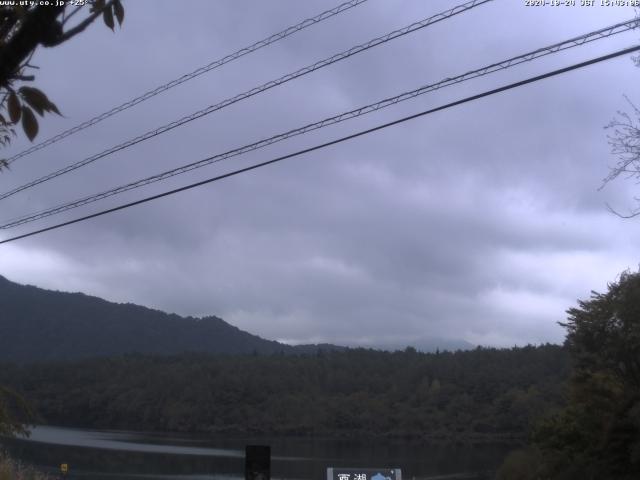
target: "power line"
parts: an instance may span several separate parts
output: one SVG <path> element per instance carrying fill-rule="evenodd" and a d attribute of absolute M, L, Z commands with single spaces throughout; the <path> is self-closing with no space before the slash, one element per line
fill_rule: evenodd
<path fill-rule="evenodd" d="M 369 0 L 350 0 L 290 27 L 212 62 L 178 78 L 150 90 L 145 93 L 52 137 L 33 146 L 7 159 L 7 163 L 10 164 L 19 159 L 53 144 L 69 136 L 81 131 L 170 89 L 208 72 L 240 58 L 316 24 L 328 19 L 363 3 Z"/>
<path fill-rule="evenodd" d="M 640 50 L 640 45 L 621 50 L 586 61 L 513 83 L 459 100 L 368 129 L 308 148 L 247 167 L 158 194 L 82 217 L 0 241 L 0 245 L 84 221 L 171 195 L 246 172 L 334 145 L 430 114 L 522 86 L 565 73 Z"/>
<path fill-rule="evenodd" d="M 392 97 L 313 123 L 210 157 L 117 187 L 51 208 L 12 219 L 1 225 L 0 229 L 6 229 L 44 218 L 92 203 L 127 191 L 147 185 L 249 152 L 315 130 L 367 114 L 442 88 L 508 68 L 551 54 L 630 30 L 637 24 L 637 20 L 633 19 L 609 26 L 592 32 L 541 48 L 453 77 L 449 77 L 435 83 Z"/>
<path fill-rule="evenodd" d="M 275 87 L 377 46 L 426 27 L 494 0 L 472 0 L 410 25 L 364 43 L 300 69 L 218 103 L 207 107 L 175 121 L 147 132 L 139 136 L 108 149 L 102 152 L 67 166 L 0 195 L 0 200 L 4 199 L 24 190 L 45 182 L 94 162 L 111 154 L 130 147 L 136 144 L 167 132 L 175 128 Z"/>

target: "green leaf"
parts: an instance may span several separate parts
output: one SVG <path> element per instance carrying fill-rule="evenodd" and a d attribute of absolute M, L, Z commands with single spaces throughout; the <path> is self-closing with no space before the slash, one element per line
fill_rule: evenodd
<path fill-rule="evenodd" d="M 113 5 L 113 11 L 120 26 L 122 25 L 124 18 L 124 9 L 120 1 L 121 0 L 114 0 Z"/>
<path fill-rule="evenodd" d="M 57 115 L 62 116 L 62 115 L 55 104 L 53 102 L 49 102 L 48 109 L 48 111 L 52 111 L 57 114 Z"/>
<path fill-rule="evenodd" d="M 38 89 L 31 87 L 20 87 L 19 92 L 23 98 L 32 108 L 36 110 L 39 115 L 42 116 L 44 112 L 49 110 L 49 104 L 51 103 L 47 97 L 43 92 Z"/>
<path fill-rule="evenodd" d="M 103 19 L 105 24 L 113 31 L 115 26 L 114 22 L 113 11 L 109 8 L 108 8 L 103 11 Z"/>
<path fill-rule="evenodd" d="M 22 106 L 22 126 L 25 133 L 31 142 L 35 138 L 38 132 L 38 123 L 36 118 L 32 110 L 26 106 Z"/>
<path fill-rule="evenodd" d="M 44 112 L 53 112 L 61 116 L 61 114 L 56 105 L 52 103 L 44 93 L 38 89 L 31 87 L 20 87 L 19 92 L 27 103 L 34 109 L 35 109 L 40 116 L 42 116 Z"/>
<path fill-rule="evenodd" d="M 21 114 L 21 109 L 19 100 L 15 92 L 11 92 L 8 99 L 8 110 L 10 119 L 12 123 L 16 123 L 20 120 Z"/>

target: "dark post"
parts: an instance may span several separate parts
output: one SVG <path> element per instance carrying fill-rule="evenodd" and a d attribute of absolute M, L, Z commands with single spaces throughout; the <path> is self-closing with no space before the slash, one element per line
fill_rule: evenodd
<path fill-rule="evenodd" d="M 270 480 L 270 446 L 258 445 L 247 445 L 245 452 L 245 480 Z"/>

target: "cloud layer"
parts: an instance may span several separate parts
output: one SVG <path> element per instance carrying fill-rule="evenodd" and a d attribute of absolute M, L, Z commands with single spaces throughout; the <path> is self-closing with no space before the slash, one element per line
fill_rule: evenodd
<path fill-rule="evenodd" d="M 609 152 L 603 127 L 625 104 L 623 93 L 640 102 L 639 71 L 629 58 L 621 58 L 448 110 L 295 159 L 125 211 L 0 247 L 0 273 L 13 280 L 61 290 L 79 290 L 117 301 L 130 301 L 186 315 L 215 314 L 250 332 L 290 342 L 326 341 L 345 344 L 413 343 L 436 336 L 500 346 L 562 340 L 564 312 L 593 289 L 602 290 L 621 270 L 638 267 L 639 222 L 619 219 L 605 211 L 605 201 L 623 210 L 633 204 L 635 184 L 622 182 L 597 190 L 614 159 Z M 368 103 L 632 17 L 632 8 L 533 8 L 498 0 L 245 101 L 2 202 L 2 219 L 45 208 L 269 136 Z M 147 90 L 331 6 L 330 2 L 237 2 L 207 2 L 130 2 L 124 27 L 115 34 L 98 24 L 72 42 L 36 55 L 38 85 L 58 104 L 66 118 L 43 120 L 41 140 Z M 184 115 L 357 44 L 453 6 L 453 2 L 411 0 L 400 3 L 371 0 L 362 6 L 195 80 L 18 162 L 0 180 L 2 192 Z M 638 43 L 637 30 L 437 92 L 368 116 L 301 137 L 55 218 L 68 219 L 312 145 L 491 88 Z M 55 222 L 51 219 L 3 233 L 3 237 Z M 7 156 L 28 146 L 18 139 Z"/>

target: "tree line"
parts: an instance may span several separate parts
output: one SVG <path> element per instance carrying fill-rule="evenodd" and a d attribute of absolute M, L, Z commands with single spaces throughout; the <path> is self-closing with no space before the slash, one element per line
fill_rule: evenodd
<path fill-rule="evenodd" d="M 242 434 L 413 437 L 427 440 L 484 441 L 526 439 L 533 420 L 543 412 L 561 408 L 563 399 L 563 383 L 568 377 L 569 368 L 567 350 L 555 344 L 502 350 L 481 348 L 470 351 L 421 353 L 412 348 L 394 353 L 361 349 L 320 352 L 310 355 L 220 355 L 188 354 L 173 356 L 130 355 L 81 361 L 26 365 L 0 364 L 0 383 L 7 385 L 30 400 L 39 421 L 60 425 L 119 429 Z"/>

